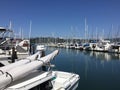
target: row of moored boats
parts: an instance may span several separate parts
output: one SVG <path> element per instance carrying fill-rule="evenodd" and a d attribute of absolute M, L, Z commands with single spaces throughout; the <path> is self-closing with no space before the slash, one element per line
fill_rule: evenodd
<path fill-rule="evenodd" d="M 63 47 L 69 49 L 76 49 L 80 50 L 93 51 L 107 52 L 118 53 L 120 54 L 120 42 L 115 42 L 111 43 L 110 40 L 105 40 L 103 39 L 96 42 L 84 43 L 76 43 L 72 44 L 74 43 L 66 44 L 62 44 L 60 43 L 56 46 L 59 47 Z"/>

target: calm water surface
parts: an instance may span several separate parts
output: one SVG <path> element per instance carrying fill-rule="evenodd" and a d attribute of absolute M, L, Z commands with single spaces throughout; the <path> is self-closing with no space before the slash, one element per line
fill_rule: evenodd
<path fill-rule="evenodd" d="M 52 51 L 56 49 L 59 49 L 60 52 L 59 53 L 56 57 L 52 63 L 54 63 L 56 65 L 55 69 L 58 70 L 69 72 L 73 72 L 79 74 L 80 76 L 79 85 L 77 89 L 78 90 L 120 90 L 120 56 L 119 54 L 115 54 L 99 52 L 88 52 L 77 50 L 68 49 L 60 48 L 47 48 L 47 52 L 45 53 L 50 53 Z"/>

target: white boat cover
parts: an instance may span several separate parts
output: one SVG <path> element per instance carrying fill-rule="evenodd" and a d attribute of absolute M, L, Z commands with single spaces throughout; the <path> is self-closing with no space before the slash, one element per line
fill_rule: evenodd
<path fill-rule="evenodd" d="M 57 55 L 59 51 L 57 50 L 54 51 L 54 52 L 50 54 L 45 56 L 46 57 L 38 58 L 38 60 L 43 61 L 45 62 L 43 63 L 46 63 L 50 61 L 50 59 L 52 59 Z"/>
<path fill-rule="evenodd" d="M 14 63 L 10 64 L 0 68 L 0 75 L 3 74 L 8 71 L 19 66 L 26 64 L 32 61 L 37 59 L 38 55 L 42 56 L 41 55 L 41 54 L 42 53 L 39 52 L 35 53 L 35 54 L 30 56 L 25 59 L 23 59 Z"/>
<path fill-rule="evenodd" d="M 41 51 L 38 51 L 38 52 L 32 55 L 27 57 L 26 59 L 28 59 L 32 61 L 36 60 L 38 56 L 38 54 L 40 58 L 42 54 Z"/>
<path fill-rule="evenodd" d="M 0 89 L 4 88 L 8 85 L 13 81 L 20 79 L 26 76 L 27 75 L 28 75 L 32 72 L 34 71 L 32 70 L 35 70 L 39 68 L 45 63 L 51 62 L 49 61 L 54 58 L 58 53 L 58 50 L 55 50 L 55 51 L 48 55 L 42 58 L 38 61 L 34 61 L 20 66 L 15 68 L 8 71 L 4 74 L 0 76 L 1 80 L 0 81 Z"/>

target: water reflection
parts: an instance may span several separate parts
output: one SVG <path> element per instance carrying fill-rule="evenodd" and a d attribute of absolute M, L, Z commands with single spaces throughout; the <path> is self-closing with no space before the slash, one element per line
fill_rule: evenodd
<path fill-rule="evenodd" d="M 104 60 L 108 61 L 113 60 L 120 60 L 120 54 L 109 53 L 99 52 L 95 52 L 91 51 L 87 52 L 85 50 L 84 54 L 86 55 L 90 55 L 88 56 L 95 58 L 97 60 Z"/>
<path fill-rule="evenodd" d="M 71 49 L 57 48 L 46 48 L 49 50 L 46 50 L 50 52 L 55 50 L 56 49 L 60 49 L 58 50 L 62 53 L 65 53 L 69 55 L 71 54 L 75 56 L 80 55 L 90 56 L 91 57 L 97 60 L 104 60 L 108 61 L 113 60 L 120 60 L 120 54 L 110 53 L 99 52 L 89 51 L 83 51 Z"/>
<path fill-rule="evenodd" d="M 84 51 L 69 49 L 60 48 L 59 47 L 59 52 L 60 50 L 58 57 L 57 55 L 54 61 L 53 59 L 53 64 L 55 64 L 58 71 L 59 70 L 69 72 L 74 72 L 80 75 L 80 82 L 77 90 L 89 90 L 87 89 L 96 90 L 108 90 L 112 88 L 112 90 L 120 90 L 120 84 L 119 86 L 120 77 L 119 79 L 120 73 L 120 54 L 108 53 L 98 52 Z M 50 50 L 48 50 L 49 52 L 54 50 L 58 48 L 47 48 Z"/>

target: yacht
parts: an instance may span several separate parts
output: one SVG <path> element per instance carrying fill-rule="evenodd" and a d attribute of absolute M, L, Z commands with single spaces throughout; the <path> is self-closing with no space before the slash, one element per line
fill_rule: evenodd
<path fill-rule="evenodd" d="M 111 44 L 109 40 L 100 40 L 97 46 L 99 47 L 98 49 L 95 49 L 99 51 L 108 52 L 109 49 L 110 49 L 111 46 Z M 100 49 L 99 48 L 100 48 Z"/>
<path fill-rule="evenodd" d="M 45 45 L 40 45 L 39 43 L 36 47 L 36 51 L 42 51 L 46 50 L 46 49 Z"/>
<path fill-rule="evenodd" d="M 82 44 L 78 43 L 75 43 L 75 49 L 82 50 L 83 50 L 83 48 Z"/>
<path fill-rule="evenodd" d="M 89 43 L 88 49 L 94 51 L 105 52 L 109 52 L 107 51 L 111 48 L 111 44 L 109 40 L 100 40 L 100 41 L 96 43 L 96 42 Z"/>
<path fill-rule="evenodd" d="M 9 50 L 12 45 L 12 43 L 11 43 L 13 39 L 13 31 L 9 29 L 4 27 L 0 27 L 0 49 L 5 50 Z"/>
<path fill-rule="evenodd" d="M 120 42 L 115 42 L 117 43 L 112 44 L 110 50 L 109 48 L 109 52 L 116 53 L 120 54 Z"/>

